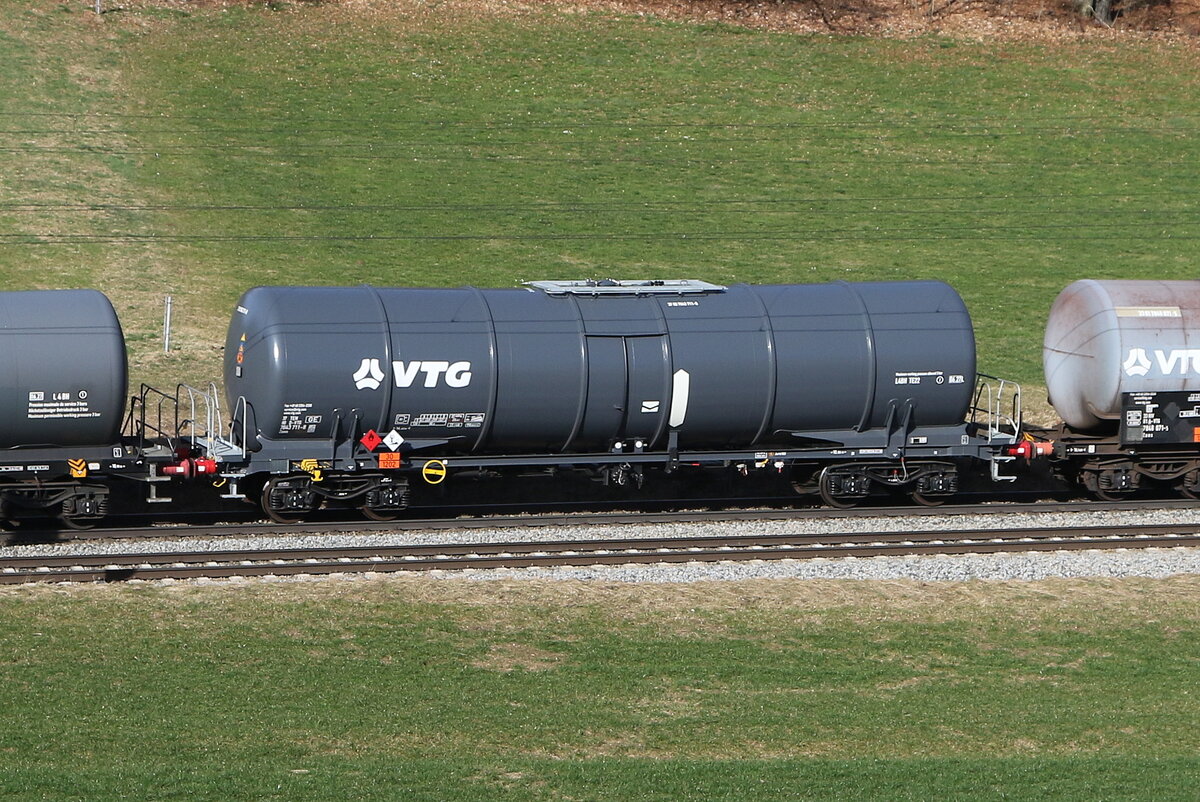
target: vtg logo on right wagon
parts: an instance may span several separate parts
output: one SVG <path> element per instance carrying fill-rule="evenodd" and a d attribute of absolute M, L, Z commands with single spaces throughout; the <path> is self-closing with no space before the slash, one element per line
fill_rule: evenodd
<path fill-rule="evenodd" d="M 1132 377 L 1147 376 L 1155 367 L 1163 376 L 1186 376 L 1190 374 L 1200 374 L 1200 349 L 1174 349 L 1170 350 L 1156 349 L 1152 351 L 1139 347 L 1130 349 L 1122 365 L 1125 374 Z"/>

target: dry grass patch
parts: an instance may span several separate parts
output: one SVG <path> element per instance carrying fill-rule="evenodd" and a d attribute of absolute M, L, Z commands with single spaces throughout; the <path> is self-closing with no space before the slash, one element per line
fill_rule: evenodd
<path fill-rule="evenodd" d="M 125 0 L 120 8 L 135 13 L 130 24 L 148 30 L 169 20 L 144 13 L 162 8 L 182 14 L 219 13 L 233 7 L 267 7 L 298 22 L 294 29 L 320 39 L 345 33 L 394 35 L 425 31 L 447 31 L 500 19 L 537 19 L 552 15 L 632 16 L 695 24 L 718 24 L 783 33 L 851 35 L 901 39 L 937 35 L 964 40 L 1108 45 L 1128 41 L 1195 46 L 1194 35 L 1200 32 L 1200 4 L 1195 0 L 1175 0 L 1144 5 L 1108 26 L 1083 18 L 1071 0 L 1033 0 L 923 3 L 912 0 L 785 0 L 766 3 L 759 0 L 325 0 L 321 2 L 246 0 Z"/>
<path fill-rule="evenodd" d="M 508 673 L 518 670 L 537 672 L 553 670 L 561 666 L 564 655 L 525 644 L 515 643 L 492 644 L 487 655 L 471 662 L 472 666 L 486 670 Z"/>
<path fill-rule="evenodd" d="M 221 609 L 223 605 L 241 602 L 270 605 L 350 603 L 372 609 L 399 603 L 413 606 L 414 614 L 436 618 L 445 606 L 457 608 L 466 630 L 496 635 L 530 630 L 530 609 L 553 611 L 534 628 L 563 633 L 563 625 L 582 616 L 594 615 L 635 626 L 653 626 L 690 634 L 722 637 L 729 633 L 729 616 L 761 617 L 768 623 L 787 616 L 816 621 L 851 615 L 859 622 L 925 621 L 939 624 L 977 616 L 1033 622 L 1040 620 L 1070 622 L 1129 615 L 1167 624 L 1178 615 L 1188 619 L 1200 616 L 1200 576 L 1183 575 L 1162 579 L 1057 579 L 1028 582 L 949 582 L 821 580 L 753 580 L 737 582 L 655 583 L 596 583 L 573 581 L 459 581 L 400 576 L 287 583 L 271 582 L 140 584 L 0 587 L 0 600 L 47 599 L 116 601 L 139 598 L 156 606 Z M 1167 627 L 1168 636 L 1178 637 L 1180 629 Z M 1051 660 L 1062 659 L 1066 653 L 1044 655 Z M 497 644 L 502 656 L 508 646 Z M 1104 656 L 1101 650 L 1087 656 Z"/>

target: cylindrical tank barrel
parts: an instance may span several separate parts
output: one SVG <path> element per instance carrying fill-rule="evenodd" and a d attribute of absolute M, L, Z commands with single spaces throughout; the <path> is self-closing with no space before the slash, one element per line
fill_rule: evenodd
<path fill-rule="evenodd" d="M 112 305 L 102 293 L 90 290 L 0 292 L 0 375 L 7 377 L 0 398 L 0 448 L 44 446 L 80 446 L 118 443 L 127 389 L 127 360 L 122 330 Z"/>
<path fill-rule="evenodd" d="M 447 440 L 454 451 L 480 453 L 529 450 L 580 452 L 609 449 L 617 441 L 663 449 L 674 430 L 680 448 L 714 448 L 797 442 L 792 433 L 881 427 L 893 405 L 911 400 L 919 425 L 946 425 L 962 422 L 974 388 L 974 340 L 969 316 L 957 292 L 940 282 L 715 287 L 701 282 L 649 282 L 632 286 L 582 288 L 571 283 L 539 282 L 529 290 L 256 287 L 238 302 L 227 340 L 225 383 L 232 408 L 245 398 L 262 441 L 330 437 L 356 417 L 363 428 L 412 440 Z"/>
<path fill-rule="evenodd" d="M 1081 431 L 1111 426 L 1121 413 L 1121 394 L 1131 392 L 1200 390 L 1200 281 L 1108 280 L 1083 280 L 1074 282 L 1061 292 L 1051 308 L 1045 334 L 1043 356 L 1046 384 L 1051 404 L 1068 425 Z"/>

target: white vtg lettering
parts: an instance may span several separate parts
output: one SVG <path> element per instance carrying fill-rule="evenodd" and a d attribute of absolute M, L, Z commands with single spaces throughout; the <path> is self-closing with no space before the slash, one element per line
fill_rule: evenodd
<path fill-rule="evenodd" d="M 1146 376 L 1154 366 L 1164 376 L 1183 376 L 1200 372 L 1200 349 L 1173 349 L 1169 351 L 1157 348 L 1150 352 L 1143 348 L 1131 348 L 1122 366 L 1128 376 Z"/>
<path fill-rule="evenodd" d="M 453 388 L 461 388 L 469 386 L 472 376 L 470 361 L 459 361 L 455 362 L 430 360 L 414 360 L 406 362 L 397 360 L 391 363 L 396 387 L 408 388 L 420 381 L 420 386 L 431 388 L 437 387 L 440 379 L 447 386 Z M 378 390 L 386 378 L 378 358 L 364 358 L 352 378 L 358 390 Z"/>
<path fill-rule="evenodd" d="M 1197 366 L 1200 366 L 1200 350 L 1190 349 L 1175 349 L 1166 354 L 1160 350 L 1155 351 L 1156 361 L 1161 372 L 1168 375 L 1173 373 L 1184 374 L 1197 371 Z"/>
<path fill-rule="evenodd" d="M 396 386 L 403 388 L 412 387 L 417 380 L 419 374 L 424 374 L 423 387 L 432 388 L 437 386 L 440 377 L 448 387 L 459 388 L 468 386 L 472 378 L 471 363 L 467 361 L 450 362 L 446 361 L 415 361 L 396 361 L 392 363 Z"/>

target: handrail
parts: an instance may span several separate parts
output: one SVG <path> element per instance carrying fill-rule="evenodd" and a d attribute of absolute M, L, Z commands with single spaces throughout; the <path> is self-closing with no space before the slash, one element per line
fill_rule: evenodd
<path fill-rule="evenodd" d="M 1012 381 L 981 373 L 977 377 L 977 383 L 975 395 L 971 408 L 971 423 L 986 430 L 986 439 L 990 442 L 999 438 L 1011 443 L 1021 435 L 1022 412 L 1021 391 L 1020 385 Z"/>
<path fill-rule="evenodd" d="M 136 439 L 139 450 L 144 450 L 149 439 L 148 432 L 166 440 L 170 448 L 174 451 L 179 433 L 178 408 L 178 399 L 167 394 L 150 385 L 144 383 L 140 385 L 138 396 L 131 396 L 129 413 L 125 426 L 130 437 Z M 175 407 L 173 412 L 174 424 L 171 430 L 164 428 L 164 406 L 169 403 Z M 157 396 L 157 403 L 154 408 L 155 416 L 153 421 L 147 420 L 150 407 L 148 398 Z"/>
<path fill-rule="evenodd" d="M 241 449 L 243 455 L 248 449 L 248 429 L 249 407 L 247 400 L 244 395 L 238 398 L 230 423 L 230 433 L 231 444 Z M 234 425 L 239 419 L 242 425 L 241 436 L 239 440 L 233 442 L 234 432 Z"/>

